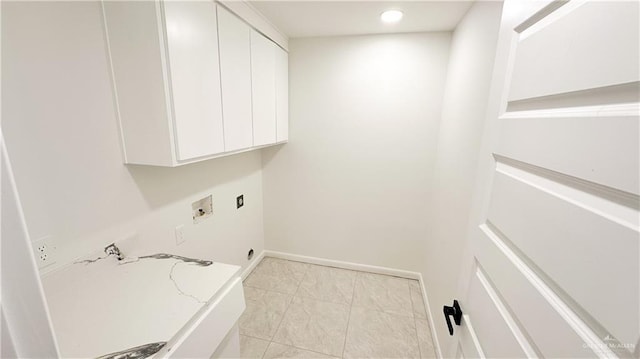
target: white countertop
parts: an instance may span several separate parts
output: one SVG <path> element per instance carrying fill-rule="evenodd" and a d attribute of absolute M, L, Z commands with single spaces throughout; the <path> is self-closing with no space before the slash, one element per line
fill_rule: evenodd
<path fill-rule="evenodd" d="M 61 354 L 65 358 L 94 358 L 148 344 L 162 342 L 169 342 L 187 323 L 191 322 L 228 282 L 239 275 L 241 267 L 232 265 L 162 254 L 128 258 L 120 262 L 113 256 L 92 260 L 79 261 L 43 277 L 43 284 Z"/>

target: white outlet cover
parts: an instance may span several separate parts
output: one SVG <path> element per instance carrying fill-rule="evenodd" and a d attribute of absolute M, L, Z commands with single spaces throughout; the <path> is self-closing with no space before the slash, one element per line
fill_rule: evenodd
<path fill-rule="evenodd" d="M 39 269 L 42 269 L 50 266 L 56 263 L 56 254 L 55 256 L 56 249 L 55 245 L 51 236 L 47 236 L 37 240 L 32 243 L 34 255 L 37 264 Z"/>

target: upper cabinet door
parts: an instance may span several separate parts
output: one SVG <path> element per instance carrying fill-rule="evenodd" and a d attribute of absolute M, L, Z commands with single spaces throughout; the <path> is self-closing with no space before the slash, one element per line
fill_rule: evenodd
<path fill-rule="evenodd" d="M 251 34 L 251 59 L 253 118 L 253 145 L 258 146 L 276 143 L 276 121 L 275 60 L 275 55 L 276 45 L 264 36 L 252 29 Z"/>
<path fill-rule="evenodd" d="M 214 2 L 179 1 L 165 1 L 164 5 L 166 28 L 166 39 L 168 50 L 168 63 L 172 91 L 174 123 L 176 134 L 177 160 L 185 160 L 224 152 L 221 90 L 219 66 L 216 9 Z"/>
<path fill-rule="evenodd" d="M 222 87 L 223 118 L 224 128 L 225 152 L 233 151 L 251 147 L 253 143 L 251 96 L 251 31 L 248 25 L 225 9 L 218 5 L 218 29 L 220 56 L 220 67 Z"/>
<path fill-rule="evenodd" d="M 244 150 L 285 141 L 287 136 L 287 54 L 276 45 L 226 8 L 211 1 L 103 1 L 103 10 L 108 48 L 126 163 L 161 166 L 177 166 L 234 153 Z"/>
<path fill-rule="evenodd" d="M 288 141 L 288 53 L 279 47 L 276 47 L 275 51 L 276 55 L 275 61 L 276 63 L 276 132 L 277 130 L 276 139 L 277 142 Z"/>

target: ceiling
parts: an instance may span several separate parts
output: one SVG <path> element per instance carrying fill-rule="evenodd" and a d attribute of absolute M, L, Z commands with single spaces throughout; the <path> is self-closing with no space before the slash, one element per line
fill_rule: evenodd
<path fill-rule="evenodd" d="M 358 1 L 267 1 L 248 1 L 254 7 L 290 38 L 306 37 L 387 33 L 437 31 L 452 31 L 471 5 L 471 1 L 368 1 L 364 0 Z M 384 10 L 397 9 L 405 12 L 402 20 L 395 24 L 383 24 L 380 19 L 380 15 Z"/>

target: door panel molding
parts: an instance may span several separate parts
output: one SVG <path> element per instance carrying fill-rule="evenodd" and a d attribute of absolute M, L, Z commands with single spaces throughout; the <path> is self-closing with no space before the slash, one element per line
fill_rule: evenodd
<path fill-rule="evenodd" d="M 461 333 L 459 334 L 460 342 L 461 346 L 458 346 L 458 353 L 457 357 L 468 358 L 486 358 L 486 355 L 485 355 L 475 330 L 472 324 L 471 319 L 468 315 L 463 315 L 462 323 L 464 324 L 460 327 Z"/>
<path fill-rule="evenodd" d="M 503 156 L 592 182 L 636 195 L 640 194 L 640 152 L 638 148 L 638 136 L 640 125 L 637 116 L 630 115 L 616 116 L 601 116 L 563 117 L 530 117 L 501 121 L 501 132 L 494 153 Z"/>
<path fill-rule="evenodd" d="M 550 117 L 568 117 L 568 114 L 574 114 L 578 117 L 616 115 L 637 114 L 638 110 L 637 100 L 640 96 L 640 82 L 636 81 L 627 83 L 584 90 L 574 91 L 529 99 L 510 101 L 507 105 L 507 112 L 500 119 L 515 118 L 522 118 L 523 114 Z"/>
<path fill-rule="evenodd" d="M 540 186 L 541 189 L 562 197 L 569 201 L 578 201 L 578 204 L 589 207 L 594 211 L 599 212 L 611 210 L 619 214 L 602 213 L 602 215 L 630 228 L 635 229 L 640 225 L 640 219 L 637 215 L 640 208 L 640 196 L 575 177 L 499 155 L 494 154 L 496 165 L 496 172 L 517 177 L 533 186 Z M 588 200 L 581 199 L 587 195 L 592 197 Z"/>
<path fill-rule="evenodd" d="M 590 313 L 584 320 L 593 328 L 607 328 L 599 331 L 601 335 L 611 334 L 623 342 L 634 342 L 639 334 L 638 322 L 628 319 L 640 317 L 637 304 L 640 300 L 638 284 L 640 267 L 635 258 L 640 249 L 638 228 L 628 228 L 582 206 L 575 204 L 512 177 L 499 173 L 495 176 L 493 200 L 488 215 L 488 222 L 527 258 L 528 265 L 539 269 L 549 279 L 543 280 L 549 284 L 549 280 L 570 298 L 560 295 L 573 311 Z M 553 237 L 555 233 L 561 233 L 562 237 L 555 241 L 543 240 Z M 575 301 L 582 310 L 571 304 Z M 602 245 L 602 239 L 606 239 L 606 246 Z"/>
<path fill-rule="evenodd" d="M 479 262 L 483 264 L 487 274 L 513 310 L 519 322 L 524 326 L 544 357 L 593 357 L 608 358 L 615 356 L 596 333 L 574 313 L 558 295 L 500 238 L 499 232 L 493 229 L 490 224 L 486 223 L 480 226 L 480 231 L 476 249 Z M 594 352 L 592 348 L 603 348 Z"/>
<path fill-rule="evenodd" d="M 637 65 L 640 60 L 640 35 L 638 31 L 639 4 L 633 1 L 625 2 L 616 2 L 614 7 L 608 2 L 586 1 L 571 1 L 566 5 L 562 6 L 520 34 L 515 53 L 515 59 L 509 94 L 509 101 L 527 99 L 579 90 L 583 90 L 638 81 L 640 77 L 640 70 Z"/>
<path fill-rule="evenodd" d="M 481 266 L 476 261 L 475 272 L 470 284 L 470 298 L 465 309 L 470 309 L 476 314 L 475 322 L 478 330 L 475 334 L 482 343 L 484 353 L 490 358 L 541 357 L 540 353 L 532 344 L 529 336 L 513 316 L 511 310 L 485 274 Z"/>

